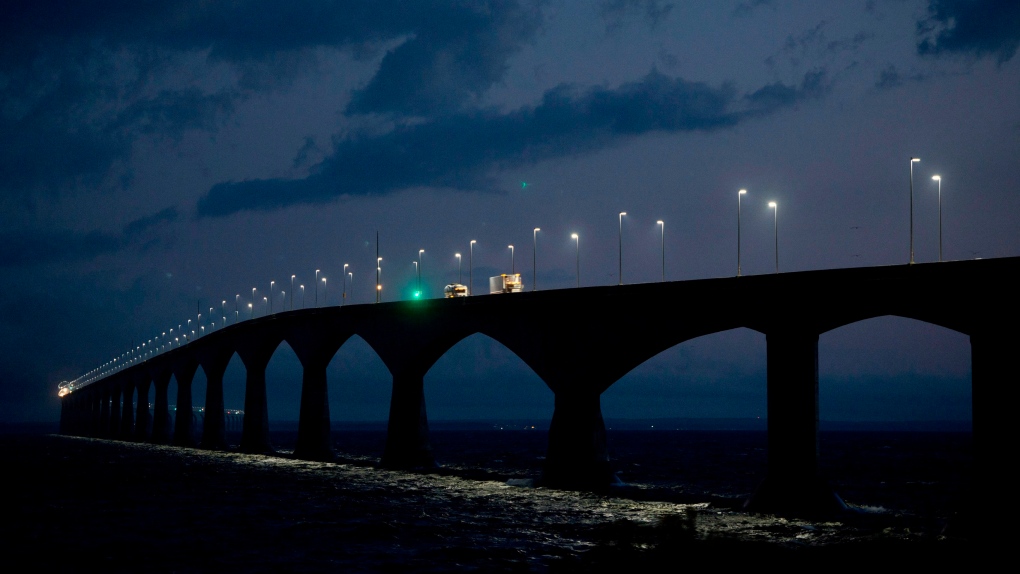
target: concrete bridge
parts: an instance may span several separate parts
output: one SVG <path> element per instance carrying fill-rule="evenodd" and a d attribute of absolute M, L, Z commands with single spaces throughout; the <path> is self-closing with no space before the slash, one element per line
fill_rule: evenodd
<path fill-rule="evenodd" d="M 744 505 L 748 511 L 799 515 L 837 513 L 847 507 L 819 474 L 818 340 L 821 333 L 868 318 L 891 315 L 924 321 L 967 334 L 971 340 L 975 493 L 1005 492 L 1005 454 L 1012 447 L 1014 432 L 1009 422 L 1010 398 L 1018 378 L 1013 358 L 1020 345 L 1020 308 L 1015 293 L 1020 275 L 1020 257 L 924 264 L 814 271 L 727 278 L 529 292 L 517 294 L 357 305 L 289 311 L 232 325 L 103 378 L 62 398 L 62 432 L 193 446 L 192 421 L 183 419 L 170 436 L 167 391 L 171 375 L 177 379 L 177 408 L 191 410 L 191 381 L 200 366 L 208 378 L 201 448 L 224 449 L 223 374 L 232 355 L 238 354 L 247 371 L 241 450 L 250 454 L 270 451 L 265 369 L 277 346 L 287 340 L 303 366 L 299 429 L 294 457 L 323 461 L 333 458 L 325 368 L 348 338 L 357 334 L 373 348 L 393 376 L 387 439 L 380 465 L 400 470 L 435 466 L 429 440 L 423 380 L 432 365 L 460 340 L 480 332 L 502 343 L 528 365 L 556 395 L 541 484 L 554 488 L 600 490 L 617 481 L 609 466 L 600 395 L 616 381 L 649 358 L 681 342 L 742 326 L 765 334 L 767 343 L 767 399 L 768 459 L 766 480 Z M 131 396 L 148 397 L 150 384 L 156 387 L 151 435 L 146 433 L 148 408 L 131 413 Z"/>

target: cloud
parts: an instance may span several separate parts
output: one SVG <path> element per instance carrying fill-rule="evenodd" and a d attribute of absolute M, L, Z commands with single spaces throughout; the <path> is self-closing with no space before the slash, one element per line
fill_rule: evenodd
<path fill-rule="evenodd" d="M 467 101 L 478 98 L 505 74 L 509 57 L 518 52 L 523 45 L 534 37 L 541 21 L 538 11 L 513 2 L 493 2 L 486 5 L 441 8 L 422 14 L 422 20 L 407 31 L 413 36 L 385 55 L 378 71 L 367 86 L 355 92 L 346 110 L 347 114 L 392 113 L 403 115 L 429 115 L 457 110 Z"/>
<path fill-rule="evenodd" d="M 967 54 L 979 57 L 994 57 L 998 64 L 1003 64 L 1014 57 L 1020 44 L 1020 3 L 1015 0 L 930 0 L 927 18 L 917 23 L 918 34 L 923 38 L 917 45 L 918 54 L 933 56 Z"/>
<path fill-rule="evenodd" d="M 54 193 L 70 188 L 93 189 L 105 181 L 114 181 L 119 162 L 129 161 L 133 144 L 139 137 L 176 138 L 188 130 L 216 130 L 232 111 L 236 101 L 289 85 L 291 79 L 311 69 L 323 46 L 362 55 L 387 42 L 402 41 L 386 58 L 373 79 L 354 96 L 349 112 L 409 115 L 453 110 L 486 90 L 505 73 L 506 59 L 533 37 L 540 23 L 539 1 L 493 0 L 486 2 L 402 2 L 398 0 L 323 0 L 211 2 L 192 0 L 165 3 L 98 0 L 94 2 L 13 0 L 6 3 L 0 25 L 0 133 L 18 144 L 0 157 L 0 191 L 27 196 L 43 190 Z"/>
<path fill-rule="evenodd" d="M 598 12 L 605 22 L 607 31 L 614 31 L 621 27 L 624 19 L 632 13 L 640 13 L 652 28 L 656 27 L 659 23 L 667 19 L 674 6 L 661 0 L 602 0 L 598 7 Z"/>
<path fill-rule="evenodd" d="M 309 178 L 298 180 L 271 179 L 219 183 L 198 201 L 197 214 L 201 217 L 218 217 L 245 210 L 272 210 L 291 205 L 331 201 L 342 196 L 380 195 L 403 189 L 422 186 L 461 189 L 478 189 L 491 185 L 486 176 L 491 170 L 586 153 L 612 146 L 628 138 L 652 132 L 710 131 L 731 127 L 749 119 L 767 115 L 827 93 L 828 87 L 825 71 L 807 73 L 798 87 L 774 83 L 741 97 L 730 84 L 715 88 L 706 84 L 669 77 L 654 70 L 641 79 L 615 88 L 595 87 L 583 91 L 565 84 L 546 92 L 539 104 L 502 114 L 487 109 L 443 116 L 431 121 L 402 124 L 383 135 L 358 135 L 335 142 L 332 155 L 315 167 Z"/>
<path fill-rule="evenodd" d="M 0 268 L 26 268 L 54 263 L 90 260 L 104 254 L 116 252 L 132 244 L 134 240 L 144 232 L 162 223 L 176 220 L 178 213 L 177 208 L 169 207 L 149 216 L 143 217 L 128 223 L 119 234 L 102 232 L 97 230 L 83 232 L 70 230 L 39 229 L 33 230 L 11 231 L 0 233 Z"/>
<path fill-rule="evenodd" d="M 775 0 L 748 0 L 738 4 L 733 13 L 734 17 L 744 17 L 752 15 L 754 11 L 761 7 L 767 7 L 775 10 Z"/>

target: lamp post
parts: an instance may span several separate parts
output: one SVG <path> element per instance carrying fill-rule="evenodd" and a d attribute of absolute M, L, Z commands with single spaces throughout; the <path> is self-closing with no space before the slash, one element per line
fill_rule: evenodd
<path fill-rule="evenodd" d="M 348 274 L 347 269 L 350 264 L 344 263 L 343 268 L 343 285 L 342 300 L 341 305 L 345 304 L 346 299 L 346 295 L 347 275 Z"/>
<path fill-rule="evenodd" d="M 460 253 L 455 253 L 455 257 L 457 258 L 458 262 L 458 284 L 462 284 L 462 257 Z"/>
<path fill-rule="evenodd" d="M 537 227 L 533 231 L 533 291 L 537 290 L 537 234 L 541 229 Z"/>
<path fill-rule="evenodd" d="M 738 211 L 737 224 L 738 222 L 737 231 L 737 274 L 738 278 L 741 274 L 740 245 L 740 204 L 741 196 L 748 192 L 744 189 L 740 189 L 738 192 Z"/>
<path fill-rule="evenodd" d="M 239 298 L 239 294 L 235 294 L 235 325 L 239 320 L 239 312 L 238 308 Z"/>
<path fill-rule="evenodd" d="M 620 212 L 619 215 L 619 266 L 618 273 L 619 285 L 622 285 L 622 217 L 626 215 L 626 212 Z"/>
<path fill-rule="evenodd" d="M 256 288 L 252 287 L 252 311 L 251 318 L 254 318 L 254 303 L 256 300 Z"/>
<path fill-rule="evenodd" d="M 353 298 L 353 272 L 348 272 L 349 280 L 350 283 L 352 287 L 352 300 Z"/>
<path fill-rule="evenodd" d="M 315 273 L 315 295 L 314 302 L 316 309 L 318 306 L 318 297 L 317 299 L 318 287 L 319 276 L 320 270 L 316 268 Z"/>
<path fill-rule="evenodd" d="M 939 262 L 942 262 L 943 258 L 942 241 L 942 219 L 941 196 L 941 175 L 935 175 L 931 178 L 938 183 L 938 195 L 939 217 Z"/>
<path fill-rule="evenodd" d="M 416 289 L 416 293 L 420 293 L 420 289 L 419 266 L 419 261 L 412 261 L 415 267 Z"/>
<path fill-rule="evenodd" d="M 252 303 L 249 303 L 248 305 L 250 312 L 250 318 L 253 319 L 254 317 L 254 308 Z"/>
<path fill-rule="evenodd" d="M 263 298 L 264 304 L 264 314 L 268 314 L 269 307 L 270 303 L 268 297 L 264 296 Z"/>
<path fill-rule="evenodd" d="M 913 211 L 912 194 L 913 172 L 913 164 L 920 161 L 920 159 L 911 157 L 910 160 L 910 258 L 909 263 L 913 265 L 914 261 L 913 234 Z"/>
<path fill-rule="evenodd" d="M 511 274 L 515 274 L 514 257 L 514 246 L 512 245 L 508 245 L 509 250 L 510 248 L 511 254 L 511 264 L 512 262 L 511 270 Z"/>
<path fill-rule="evenodd" d="M 774 217 L 775 239 L 775 265 L 776 273 L 780 272 L 779 271 L 778 248 L 778 217 L 777 213 L 778 211 L 777 204 L 774 200 L 768 203 L 768 206 L 774 210 Z"/>
<path fill-rule="evenodd" d="M 294 282 L 296 275 L 292 274 L 291 279 L 291 295 L 290 306 L 291 310 L 294 310 L 294 303 L 293 299 L 294 293 Z"/>
<path fill-rule="evenodd" d="M 381 295 L 381 291 L 382 287 L 380 281 L 381 269 L 381 265 L 382 257 L 377 257 L 377 272 L 376 295 L 376 303 L 380 302 Z"/>
<path fill-rule="evenodd" d="M 661 232 L 661 242 L 662 264 L 662 270 L 661 281 L 665 281 L 665 272 L 664 274 L 665 267 L 664 244 L 664 221 L 659 220 L 655 223 L 660 226 Z"/>
<path fill-rule="evenodd" d="M 421 291 L 421 282 L 422 260 L 422 254 L 424 253 L 424 249 L 419 249 L 418 256 L 418 285 L 417 287 L 420 294 Z"/>
<path fill-rule="evenodd" d="M 577 284 L 575 285 L 579 288 L 579 237 L 577 233 L 572 233 L 571 238 L 575 239 L 576 263 L 576 269 L 575 271 Z"/>
<path fill-rule="evenodd" d="M 268 298 L 269 304 L 269 313 L 272 314 L 273 304 L 272 305 L 272 300 L 274 296 L 274 289 L 275 281 L 271 281 L 270 284 L 270 294 Z"/>
<path fill-rule="evenodd" d="M 328 291 L 327 278 L 323 277 L 322 279 L 324 294 L 324 306 L 328 306 Z"/>
<path fill-rule="evenodd" d="M 473 246 L 476 242 L 476 240 L 471 240 L 469 244 L 469 278 L 468 293 L 469 295 L 473 293 Z"/>
<path fill-rule="evenodd" d="M 302 283 L 299 287 L 300 287 L 301 291 L 302 309 L 306 308 L 305 307 L 305 287 Z"/>

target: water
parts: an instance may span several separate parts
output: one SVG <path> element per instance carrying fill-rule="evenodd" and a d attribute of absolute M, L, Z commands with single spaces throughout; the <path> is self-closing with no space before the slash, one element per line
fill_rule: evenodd
<path fill-rule="evenodd" d="M 848 505 L 864 509 L 944 518 L 954 513 L 967 486 L 972 462 L 971 433 L 967 431 L 872 430 L 823 430 L 819 436 L 819 472 Z M 619 478 L 632 487 L 629 496 L 678 502 L 711 501 L 724 506 L 737 506 L 752 493 L 765 477 L 767 461 L 767 433 L 763 430 L 656 430 L 611 429 L 607 433 L 610 461 Z M 441 471 L 469 478 L 505 480 L 540 478 L 547 444 L 547 429 L 507 425 L 475 425 L 469 428 L 438 424 L 430 432 L 430 442 Z M 386 437 L 385 428 L 336 428 L 332 436 L 335 450 L 343 461 L 374 465 L 383 451 Z M 271 436 L 272 445 L 284 455 L 293 449 L 297 431 L 278 423 Z"/>

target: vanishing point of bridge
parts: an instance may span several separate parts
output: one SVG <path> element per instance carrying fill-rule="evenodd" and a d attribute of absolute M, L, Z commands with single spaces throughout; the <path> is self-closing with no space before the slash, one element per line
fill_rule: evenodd
<path fill-rule="evenodd" d="M 177 408 L 191 410 L 191 383 L 199 366 L 208 377 L 201 448 L 224 449 L 223 375 L 231 357 L 237 353 L 247 369 L 241 451 L 255 453 L 270 451 L 265 369 L 276 348 L 286 340 L 303 365 L 299 428 L 294 457 L 313 460 L 332 459 L 326 369 L 335 352 L 354 334 L 366 340 L 393 375 L 386 445 L 380 463 L 387 468 L 424 468 L 435 466 L 429 442 L 423 379 L 434 363 L 462 339 L 480 332 L 500 342 L 527 364 L 554 392 L 555 402 L 541 484 L 555 488 L 601 489 L 616 481 L 609 464 L 600 396 L 611 385 L 644 361 L 681 342 L 742 326 L 763 333 L 767 342 L 767 476 L 745 505 L 748 511 L 782 513 L 839 512 L 847 507 L 819 474 L 818 343 L 820 333 L 873 317 L 894 315 L 932 323 L 969 335 L 971 341 L 974 463 L 973 489 L 976 494 L 1006 492 L 1006 456 L 1013 445 L 1009 414 L 1017 371 L 1014 358 L 1020 345 L 1020 308 L 1015 293 L 1020 272 L 1020 257 L 791 273 L 699 280 L 528 292 L 518 294 L 354 305 L 288 311 L 232 325 L 114 373 L 62 398 L 61 433 L 194 446 L 194 430 L 187 416 L 170 433 L 168 385 L 173 376 L 178 384 Z M 151 384 L 155 387 L 155 409 L 149 436 L 148 405 L 132 413 L 132 394 L 147 398 Z"/>

